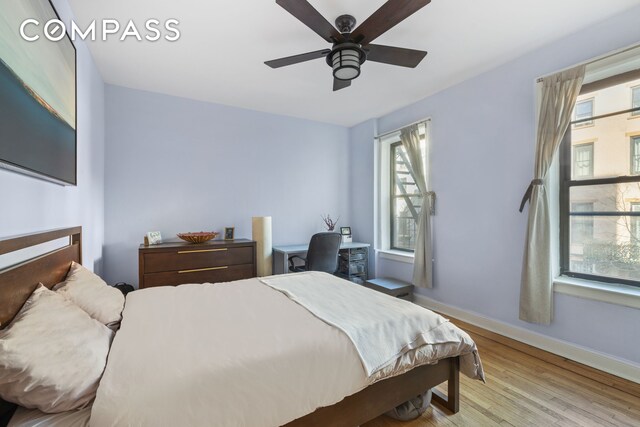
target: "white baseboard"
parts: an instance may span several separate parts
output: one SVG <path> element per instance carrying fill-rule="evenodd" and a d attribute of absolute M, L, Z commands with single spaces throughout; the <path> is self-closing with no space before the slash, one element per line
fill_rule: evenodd
<path fill-rule="evenodd" d="M 414 294 L 414 302 L 424 307 L 452 317 L 487 330 L 541 349 L 557 355 L 634 382 L 640 383 L 640 364 L 606 354 L 558 339 L 547 336 L 475 313 L 442 303 L 419 294 Z"/>

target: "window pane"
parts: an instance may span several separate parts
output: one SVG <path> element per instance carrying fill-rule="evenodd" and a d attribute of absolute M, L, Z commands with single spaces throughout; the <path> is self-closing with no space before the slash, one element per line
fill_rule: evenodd
<path fill-rule="evenodd" d="M 393 235 L 392 248 L 399 249 L 409 250 L 413 251 L 415 247 L 415 241 L 417 234 L 417 220 L 421 207 L 421 197 L 397 197 L 392 200 L 393 207 L 392 228 L 393 226 L 392 235 Z"/>
<path fill-rule="evenodd" d="M 573 146 L 573 178 L 578 179 L 591 178 L 593 175 L 593 142 L 588 144 L 582 144 Z"/>
<path fill-rule="evenodd" d="M 640 243 L 639 234 L 640 216 L 629 215 L 630 212 L 636 212 L 636 203 L 640 206 L 640 183 L 620 183 L 603 185 L 570 187 L 570 231 L 569 266 L 571 272 L 583 273 L 630 280 L 640 280 Z"/>
<path fill-rule="evenodd" d="M 398 142 L 390 145 L 391 153 L 391 230 L 390 243 L 391 249 L 396 249 L 414 251 L 417 234 L 417 224 L 422 202 L 420 191 L 413 176 L 409 159 L 402 144 Z M 426 154 L 426 128 L 423 124 L 420 129 L 422 152 Z"/>
<path fill-rule="evenodd" d="M 632 88 L 632 107 L 630 108 L 639 108 L 640 106 L 640 86 Z M 640 111 L 637 111 L 632 113 L 632 115 L 637 116 L 635 115 L 640 115 Z"/>
<path fill-rule="evenodd" d="M 631 138 L 631 174 L 640 174 L 640 136 L 636 136 Z"/>
<path fill-rule="evenodd" d="M 640 242 L 640 216 L 636 216 L 630 218 L 631 225 L 630 229 L 631 233 L 631 239 L 637 242 L 635 243 Z M 631 202 L 631 212 L 640 212 L 640 201 L 636 202 Z"/>
<path fill-rule="evenodd" d="M 579 101 L 576 103 L 574 111 L 574 121 L 582 120 L 593 116 L 593 99 L 588 99 Z M 594 122 L 591 120 L 574 124 L 574 127 L 578 127 L 591 126 Z"/>
<path fill-rule="evenodd" d="M 583 216 L 570 216 L 570 234 L 572 243 L 580 244 L 593 239 L 594 233 L 594 222 L 593 217 Z M 573 203 L 571 207 L 571 212 L 593 212 L 594 203 Z"/>
<path fill-rule="evenodd" d="M 594 120 L 591 127 L 571 128 L 572 158 L 571 164 L 572 168 L 571 175 L 573 179 L 596 178 L 605 178 L 631 175 L 636 164 L 640 168 L 640 159 L 635 160 L 634 155 L 640 151 L 635 149 L 635 144 L 633 140 L 636 136 L 640 138 L 640 119 L 629 120 L 629 115 L 625 113 Z"/>

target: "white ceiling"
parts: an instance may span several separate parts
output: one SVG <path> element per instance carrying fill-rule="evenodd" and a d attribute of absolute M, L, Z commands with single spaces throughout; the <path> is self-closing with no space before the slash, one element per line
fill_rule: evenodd
<path fill-rule="evenodd" d="M 377 39 L 374 43 L 425 50 L 430 53 L 415 70 L 370 62 L 363 64 L 361 76 L 349 88 L 333 93 L 331 70 L 322 59 L 273 70 L 262 63 L 267 60 L 326 48 L 330 45 L 271 0 L 191 0 L 169 1 L 147 0 L 69 0 L 79 23 L 84 24 L 94 19 L 115 18 L 125 23 L 132 18 L 142 30 L 144 21 L 150 18 L 166 19 L 175 18 L 180 21 L 181 39 L 175 42 L 99 41 L 89 43 L 89 47 L 106 82 L 127 87 L 349 126 L 390 112 L 508 61 L 543 45 L 640 4 L 640 0 L 547 0 L 525 1 L 503 0 L 436 0 Z M 361 22 L 383 4 L 385 0 L 309 0 L 331 23 L 339 14 L 350 13 Z"/>

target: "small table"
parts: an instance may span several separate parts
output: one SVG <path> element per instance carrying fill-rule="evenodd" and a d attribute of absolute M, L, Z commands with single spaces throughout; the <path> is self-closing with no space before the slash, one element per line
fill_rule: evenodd
<path fill-rule="evenodd" d="M 392 296 L 410 301 L 413 301 L 413 285 L 409 283 L 394 279 L 386 278 L 377 278 L 368 280 L 365 282 L 365 286 L 367 287 Z"/>
<path fill-rule="evenodd" d="M 289 272 L 288 261 L 289 256 L 295 255 L 304 256 L 308 250 L 309 243 L 306 244 L 284 245 L 273 246 L 273 274 L 283 274 Z M 366 260 L 367 269 L 368 271 L 368 249 L 370 245 L 369 243 L 352 242 L 348 243 L 341 243 L 340 248 L 341 251 L 348 251 L 360 249 L 365 249 L 367 252 Z M 364 279 L 366 280 L 367 270 L 364 275 Z"/>

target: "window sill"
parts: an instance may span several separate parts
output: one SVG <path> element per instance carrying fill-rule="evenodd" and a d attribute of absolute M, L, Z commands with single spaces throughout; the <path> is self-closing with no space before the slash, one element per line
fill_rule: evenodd
<path fill-rule="evenodd" d="M 410 252 L 406 252 L 394 250 L 388 250 L 376 249 L 376 252 L 380 258 L 401 262 L 413 264 L 414 260 L 414 254 Z"/>
<path fill-rule="evenodd" d="M 640 309 L 640 288 L 626 285 L 619 285 L 582 279 L 563 276 L 554 279 L 554 292 L 594 300 Z"/>

